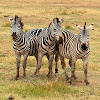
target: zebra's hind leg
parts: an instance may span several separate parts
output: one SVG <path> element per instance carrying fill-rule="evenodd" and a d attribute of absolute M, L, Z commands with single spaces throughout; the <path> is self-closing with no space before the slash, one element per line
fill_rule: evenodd
<path fill-rule="evenodd" d="M 55 55 L 49 55 L 49 68 L 48 66 L 49 70 L 49 71 L 47 75 L 50 79 L 52 76 L 53 71 L 52 70 L 52 64 L 54 56 Z"/>
<path fill-rule="evenodd" d="M 16 73 L 15 80 L 17 80 L 19 76 L 19 74 L 20 62 L 21 55 L 17 54 L 18 53 L 15 53 L 16 61 L 16 69 L 17 67 Z"/>
<path fill-rule="evenodd" d="M 55 56 L 56 67 L 55 65 L 55 76 L 58 72 L 58 68 L 57 63 L 59 59 L 59 55 L 57 53 Z"/>
<path fill-rule="evenodd" d="M 28 55 L 28 54 L 27 52 L 24 56 L 23 67 L 23 77 L 27 76 L 26 75 L 26 71 L 25 73 L 26 66 Z"/>
<path fill-rule="evenodd" d="M 77 78 L 75 74 L 75 67 L 74 67 L 70 69 L 72 69 L 74 68 L 73 74 L 70 76 L 76 80 Z M 69 63 L 70 67 L 72 67 L 72 60 L 70 58 Z"/>
<path fill-rule="evenodd" d="M 83 65 L 85 77 L 84 83 L 85 81 L 86 85 L 87 85 L 91 84 L 88 82 L 87 75 L 87 68 L 88 62 L 88 58 L 84 58 L 86 59 L 83 59 Z"/>
<path fill-rule="evenodd" d="M 41 67 L 41 65 L 43 54 L 39 53 L 38 54 L 38 62 L 36 70 L 34 74 L 34 76 L 37 76 Z"/>

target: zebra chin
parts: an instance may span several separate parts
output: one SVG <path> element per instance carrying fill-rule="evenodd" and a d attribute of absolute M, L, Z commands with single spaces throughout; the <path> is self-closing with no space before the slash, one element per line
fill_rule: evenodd
<path fill-rule="evenodd" d="M 58 40 L 55 41 L 59 44 L 63 44 L 63 40 L 61 36 L 60 35 Z"/>
<path fill-rule="evenodd" d="M 16 41 L 16 38 L 12 38 L 13 41 Z"/>

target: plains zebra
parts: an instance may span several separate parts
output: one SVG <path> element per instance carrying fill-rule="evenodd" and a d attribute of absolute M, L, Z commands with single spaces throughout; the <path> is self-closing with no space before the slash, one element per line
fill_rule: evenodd
<path fill-rule="evenodd" d="M 35 75 L 37 75 L 38 74 L 41 67 L 42 58 L 44 54 L 48 54 L 49 56 L 49 68 L 48 77 L 51 77 L 52 73 L 52 63 L 54 55 L 56 52 L 56 46 L 57 40 L 58 42 L 62 35 L 62 28 L 60 24 L 64 21 L 63 20 L 62 18 L 60 22 L 58 18 L 54 18 L 52 22 L 50 23 L 49 27 L 45 28 L 42 32 L 38 37 L 38 39 L 37 39 L 39 44 L 38 51 L 38 63 L 36 71 L 34 74 Z"/>
<path fill-rule="evenodd" d="M 19 76 L 19 72 L 20 64 L 21 55 L 25 56 L 24 57 L 23 66 L 23 76 L 26 76 L 25 70 L 26 66 L 26 63 L 28 56 L 33 56 L 33 54 L 36 58 L 36 60 L 38 60 L 37 57 L 38 57 L 37 54 L 38 53 L 37 48 L 36 40 L 38 36 L 42 30 L 43 29 L 33 29 L 27 32 L 23 32 L 23 24 L 21 20 L 21 17 L 15 16 L 15 18 L 12 22 L 11 27 L 11 31 L 12 35 L 11 35 L 14 42 L 13 46 L 14 52 L 15 50 L 16 63 L 17 69 L 17 73 L 15 77 L 16 80 Z"/>
<path fill-rule="evenodd" d="M 62 34 L 62 39 L 63 41 L 61 45 L 60 43 L 59 49 L 62 65 L 66 64 L 64 62 L 64 57 L 68 58 L 69 59 L 69 63 L 72 70 L 71 71 L 71 79 L 70 83 L 72 83 L 72 76 L 75 80 L 77 78 L 75 74 L 75 64 L 77 59 L 82 59 L 83 61 L 83 65 L 85 77 L 85 82 L 87 86 L 89 83 L 87 79 L 87 70 L 88 58 L 90 50 L 89 39 L 89 31 L 93 26 L 93 24 L 92 24 L 88 27 L 86 27 L 86 21 L 84 27 L 79 27 L 81 26 L 77 25 L 77 28 L 81 30 L 80 34 L 76 35 L 72 32 L 70 31 L 63 31 Z"/>

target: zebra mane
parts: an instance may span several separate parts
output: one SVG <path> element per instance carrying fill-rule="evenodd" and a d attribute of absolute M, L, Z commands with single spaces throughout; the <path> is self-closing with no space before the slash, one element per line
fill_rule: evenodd
<path fill-rule="evenodd" d="M 57 21 L 58 24 L 60 22 L 58 17 L 55 18 Z"/>
<path fill-rule="evenodd" d="M 85 21 L 83 33 L 85 34 L 86 24 L 86 23 Z"/>
<path fill-rule="evenodd" d="M 84 25 L 84 31 L 86 27 L 86 21 Z"/>
<path fill-rule="evenodd" d="M 24 25 L 20 16 L 19 18 L 16 14 L 15 17 L 14 21 L 15 19 L 15 25 L 17 20 L 18 22 L 21 26 L 22 30 Z"/>

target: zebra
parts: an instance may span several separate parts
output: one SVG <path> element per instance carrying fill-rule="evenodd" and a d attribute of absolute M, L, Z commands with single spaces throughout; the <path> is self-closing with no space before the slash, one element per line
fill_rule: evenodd
<path fill-rule="evenodd" d="M 37 40 L 39 45 L 38 48 L 38 64 L 35 72 L 34 75 L 37 75 L 38 74 L 41 67 L 41 64 L 43 55 L 47 54 L 49 58 L 49 68 L 48 66 L 49 70 L 48 75 L 46 76 L 51 77 L 53 72 L 52 71 L 52 62 L 54 57 L 54 53 L 55 55 L 57 51 L 56 46 L 57 48 L 57 43 L 61 37 L 62 35 L 62 29 L 61 24 L 64 20 L 62 18 L 60 22 L 58 18 L 54 18 L 52 22 L 50 23 L 49 27 L 48 27 L 44 29 L 43 30 L 41 34 L 40 33 Z"/>
<path fill-rule="evenodd" d="M 17 70 L 15 78 L 16 81 L 19 76 L 19 71 L 20 65 L 21 55 L 25 56 L 24 57 L 23 66 L 23 77 L 27 76 L 26 75 L 25 68 L 26 70 L 26 63 L 28 56 L 32 56 L 34 55 L 36 59 L 37 60 L 38 60 L 37 56 L 38 54 L 36 40 L 38 36 L 42 31 L 42 29 L 31 29 L 31 30 L 27 32 L 23 32 L 23 24 L 21 19 L 22 18 L 15 15 L 15 19 L 12 21 L 11 26 L 11 33 L 12 33 L 11 35 L 14 43 L 13 44 L 13 50 L 15 51 L 16 63 Z"/>
<path fill-rule="evenodd" d="M 89 85 L 89 83 L 87 77 L 87 67 L 89 54 L 90 50 L 89 39 L 89 31 L 93 26 L 93 24 L 92 24 L 88 27 L 86 27 L 86 23 L 85 21 L 84 27 L 80 27 L 79 25 L 76 25 L 78 29 L 80 29 L 81 30 L 79 34 L 77 35 L 76 36 L 73 32 L 69 31 L 63 31 L 62 34 L 62 44 L 59 44 L 59 51 L 61 60 L 62 66 L 66 66 L 65 65 L 64 57 L 69 59 L 69 64 L 71 68 L 71 76 L 70 85 L 72 82 L 72 78 L 77 79 L 76 75 L 75 74 L 75 64 L 77 60 L 78 59 L 82 59 L 83 63 L 84 72 L 85 76 L 85 80 L 83 81 L 87 84 L 85 85 Z"/>

